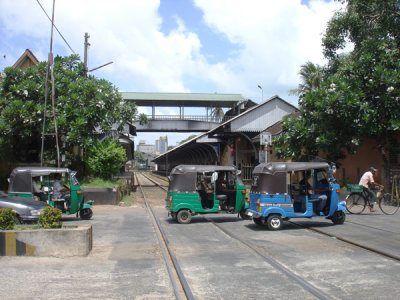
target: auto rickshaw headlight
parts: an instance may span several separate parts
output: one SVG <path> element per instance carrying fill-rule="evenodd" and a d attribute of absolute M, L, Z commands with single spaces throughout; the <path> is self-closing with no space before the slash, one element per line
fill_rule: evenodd
<path fill-rule="evenodd" d="M 77 190 L 76 193 L 79 194 L 83 194 L 82 190 Z"/>
<path fill-rule="evenodd" d="M 336 192 L 340 194 L 341 193 L 341 189 L 337 189 Z"/>

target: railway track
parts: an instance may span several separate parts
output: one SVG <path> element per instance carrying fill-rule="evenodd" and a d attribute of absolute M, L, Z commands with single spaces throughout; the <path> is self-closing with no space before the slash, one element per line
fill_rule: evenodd
<path fill-rule="evenodd" d="M 371 252 L 384 257 L 389 258 L 398 262 L 400 262 L 400 256 L 397 256 L 378 249 L 373 248 L 351 240 L 346 238 L 340 237 L 340 236 L 323 231 L 311 226 L 306 226 L 293 221 L 289 222 L 299 227 L 304 228 L 317 234 L 327 236 L 343 242 L 349 245 L 352 245 Z M 365 227 L 365 225 L 356 223 L 354 222 L 347 222 L 350 223 L 360 226 Z M 375 228 L 371 226 L 367 227 L 373 228 L 377 230 L 383 230 L 381 229 Z"/>
<path fill-rule="evenodd" d="M 307 291 L 314 296 L 319 299 L 334 299 L 328 295 L 320 289 L 317 288 L 298 275 L 291 271 L 269 255 L 258 249 L 258 247 L 249 242 L 223 227 L 221 225 L 209 218 L 204 217 L 220 230 L 224 233 L 242 244 L 252 251 L 252 252 L 266 262 L 276 270 L 285 275 L 289 279 L 295 282 Z"/>
<path fill-rule="evenodd" d="M 275 269 L 283 274 L 306 290 L 311 294 L 319 299 L 333 299 L 321 290 L 315 287 L 282 265 L 276 260 L 262 252 L 255 246 L 229 231 L 225 229 L 221 226 L 209 218 L 203 217 L 210 222 L 225 234 L 238 241 L 243 245 L 250 249 L 254 254 L 260 257 Z M 150 205 L 145 200 L 146 206 L 157 224 L 157 229 L 162 237 L 167 248 L 177 274 L 178 274 L 180 282 L 183 282 L 182 287 L 184 286 L 185 294 L 188 299 L 194 299 L 190 288 L 185 279 L 178 262 L 168 246 L 168 242 L 161 225 L 157 217 L 154 213 Z M 154 187 L 156 186 L 164 190 L 166 190 L 161 184 L 143 173 L 139 175 L 146 180 L 152 182 Z M 145 197 L 143 190 L 140 184 L 141 180 L 137 177 L 137 181 L 145 199 Z M 173 276 L 170 281 L 175 280 Z M 174 293 L 177 294 L 178 290 Z M 172 266 L 168 267 L 172 269 Z M 190 292 L 186 292 L 187 289 Z"/>
<path fill-rule="evenodd" d="M 291 270 L 268 253 L 261 247 L 255 243 L 249 240 L 244 236 L 235 233 L 222 224 L 222 222 L 215 221 L 213 218 L 203 215 L 202 217 L 208 222 L 220 230 L 224 234 L 228 236 L 247 248 L 251 252 L 253 257 L 258 257 L 268 264 L 278 272 L 280 273 L 290 281 L 295 283 L 314 297 L 320 299 L 334 299 L 330 295 L 301 276 Z M 399 263 L 400 257 L 358 243 L 342 237 L 335 235 L 326 232 L 311 226 L 306 226 L 296 222 L 289 222 L 298 227 L 306 229 L 316 234 L 330 237 L 342 242 L 351 247 L 358 247 L 383 257 L 392 259 Z M 171 267 L 176 269 L 175 263 L 179 272 L 175 271 L 176 273 L 180 273 L 183 281 L 189 291 L 184 295 L 189 299 L 194 299 L 189 286 L 188 286 L 178 262 L 171 250 L 168 250 L 173 257 L 172 261 L 175 266 Z M 142 174 L 146 180 L 151 181 L 153 188 L 156 187 L 166 190 L 159 181 Z M 153 212 L 153 214 L 160 232 L 164 232 L 159 220 L 157 218 Z M 164 233 L 165 244 L 169 244 Z M 378 228 L 370 227 L 379 230 L 384 230 Z M 358 226 L 363 226 L 362 224 L 358 224 Z"/>
<path fill-rule="evenodd" d="M 135 172 L 136 181 L 142 194 L 146 208 L 150 216 L 163 256 L 168 272 L 174 292 L 176 299 L 187 299 L 191 300 L 194 299 L 193 295 L 189 286 L 184 276 L 178 261 L 170 248 L 168 240 L 164 231 L 157 216 L 154 212 L 149 202 L 147 201 L 145 193 L 141 183 L 146 180 L 154 183 L 154 185 L 165 190 L 166 189 L 148 177 L 143 174 L 136 174 Z"/>

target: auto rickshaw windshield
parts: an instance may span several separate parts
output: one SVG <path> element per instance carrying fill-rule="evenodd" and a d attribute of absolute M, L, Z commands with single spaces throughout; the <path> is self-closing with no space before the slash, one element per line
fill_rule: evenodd
<path fill-rule="evenodd" d="M 287 172 L 278 172 L 274 174 L 259 174 L 253 175 L 253 180 L 251 190 L 252 193 L 273 194 L 283 194 L 287 193 L 286 176 Z"/>
<path fill-rule="evenodd" d="M 186 173 L 184 174 L 172 174 L 170 177 L 170 182 L 168 190 L 170 192 L 194 192 L 196 189 L 196 173 Z"/>

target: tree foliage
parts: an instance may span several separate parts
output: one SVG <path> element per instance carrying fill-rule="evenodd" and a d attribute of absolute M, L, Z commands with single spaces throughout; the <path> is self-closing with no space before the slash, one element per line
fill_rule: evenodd
<path fill-rule="evenodd" d="M 56 118 L 60 144 L 64 148 L 63 152 L 72 153 L 72 146 L 79 146 L 83 148 L 91 144 L 96 137 L 96 131 L 105 134 L 111 131 L 113 124 L 119 124 L 118 130 L 122 129 L 123 125 L 134 120 L 136 112 L 135 104 L 131 102 L 124 102 L 118 90 L 108 81 L 90 75 L 84 80 L 84 67 L 78 56 L 72 55 L 68 57 L 55 57 L 53 68 L 55 87 Z M 41 62 L 39 66 L 30 68 L 24 71 L 6 68 L 4 76 L 0 83 L 0 145 L 2 157 L 10 161 L 39 161 L 43 120 L 46 70 L 47 62 Z M 46 110 L 46 134 L 54 134 L 54 122 L 52 116 L 51 98 L 49 94 Z M 53 135 L 46 135 L 45 142 L 46 157 L 55 160 L 55 140 Z"/>
<path fill-rule="evenodd" d="M 332 161 L 344 157 L 344 148 L 352 154 L 362 143 L 362 137 L 366 136 L 375 138 L 381 150 L 383 160 L 386 153 L 399 148 L 393 136 L 393 132 L 398 132 L 400 128 L 400 37 L 399 33 L 400 1 L 364 0 L 350 0 L 341 2 L 347 5 L 329 21 L 323 40 L 324 54 L 328 60 L 319 88 L 308 90 L 301 95 L 300 102 L 301 117 L 296 119 L 286 118 L 283 122 L 282 127 L 284 131 L 274 141 L 280 157 L 294 157 L 298 158 L 305 153 L 315 155 L 323 151 Z M 346 54 L 339 53 L 350 42 L 353 46 L 353 50 Z"/>
<path fill-rule="evenodd" d="M 89 148 L 87 160 L 91 175 L 105 179 L 110 179 L 114 175 L 118 174 L 121 168 L 126 161 L 126 153 L 123 147 L 115 141 L 110 139 L 107 139 L 102 142 L 96 140 L 93 146 Z"/>
<path fill-rule="evenodd" d="M 183 140 L 179 142 L 180 145 L 192 139 L 198 135 L 194 134 L 189 136 Z"/>
<path fill-rule="evenodd" d="M 134 154 L 135 160 L 140 164 L 142 164 L 146 162 L 145 153 L 140 151 L 135 151 Z"/>

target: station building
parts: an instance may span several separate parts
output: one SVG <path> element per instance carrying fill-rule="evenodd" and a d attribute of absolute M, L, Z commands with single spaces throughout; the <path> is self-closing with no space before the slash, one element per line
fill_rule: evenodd
<path fill-rule="evenodd" d="M 273 96 L 262 103 L 246 108 L 242 107 L 239 114 L 222 123 L 207 132 L 203 133 L 180 145 L 158 156 L 153 160 L 156 164 L 158 173 L 167 174 L 176 166 L 180 164 L 204 164 L 227 165 L 234 165 L 241 171 L 243 180 L 251 180 L 251 172 L 255 165 L 261 162 L 268 160 L 268 155 L 265 155 L 265 143 L 261 142 L 263 148 L 260 148 L 260 142 L 252 140 L 254 137 L 281 120 L 283 116 L 297 112 L 298 109 L 278 96 Z"/>

